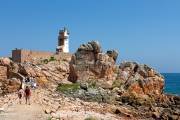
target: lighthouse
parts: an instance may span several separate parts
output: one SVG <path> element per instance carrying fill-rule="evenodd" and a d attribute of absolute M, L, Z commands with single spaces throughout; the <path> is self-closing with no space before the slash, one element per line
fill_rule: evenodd
<path fill-rule="evenodd" d="M 68 32 L 67 28 L 64 27 L 63 29 L 59 31 L 58 41 L 58 45 L 56 49 L 56 53 L 62 52 L 67 53 L 69 53 L 69 30 Z"/>

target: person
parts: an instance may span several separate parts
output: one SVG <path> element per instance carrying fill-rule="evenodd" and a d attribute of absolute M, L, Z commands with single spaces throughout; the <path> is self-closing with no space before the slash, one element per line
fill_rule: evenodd
<path fill-rule="evenodd" d="M 21 86 L 18 92 L 19 103 L 21 104 L 22 103 L 22 99 L 24 91 L 23 90 Z"/>
<path fill-rule="evenodd" d="M 25 90 L 24 91 L 25 94 L 24 94 L 26 102 L 26 104 L 29 104 L 30 106 L 30 103 L 31 91 L 29 87 L 30 86 L 26 86 Z"/>
<path fill-rule="evenodd" d="M 37 85 L 35 79 L 35 77 L 32 77 L 31 82 L 32 89 L 33 87 L 35 89 Z"/>
<path fill-rule="evenodd" d="M 37 86 L 36 82 L 33 83 L 33 88 L 36 88 Z"/>

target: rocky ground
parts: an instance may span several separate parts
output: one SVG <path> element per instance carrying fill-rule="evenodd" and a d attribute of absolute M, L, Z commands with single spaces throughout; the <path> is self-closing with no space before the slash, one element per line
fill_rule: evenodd
<path fill-rule="evenodd" d="M 12 113 L 19 114 L 24 111 L 18 111 L 19 108 L 24 107 L 16 104 L 17 95 L 15 93 L 22 84 L 25 77 L 33 77 L 38 85 L 38 89 L 33 92 L 33 103 L 31 107 L 26 109 L 34 119 L 39 118 L 36 113 L 37 113 L 44 119 L 80 120 L 101 120 L 140 119 L 151 120 L 155 119 L 176 120 L 180 120 L 180 96 L 166 95 L 163 91 L 165 82 L 164 81 L 164 77 L 154 69 L 145 64 L 140 64 L 136 62 L 123 62 L 119 65 L 116 64 L 116 60 L 118 56 L 118 52 L 115 50 L 109 50 L 105 53 L 103 53 L 100 44 L 95 41 L 80 45 L 75 54 L 71 55 L 70 54 L 65 56 L 60 59 L 56 59 L 52 57 L 44 60 L 42 59 L 30 62 L 20 63 L 15 63 L 8 58 L 0 58 L 0 106 L 1 116 L 5 115 L 6 117 Z M 5 114 L 8 112 L 8 108 L 13 112 Z M 33 109 L 37 110 L 37 112 L 30 111 Z"/>
<path fill-rule="evenodd" d="M 87 118 L 92 118 L 96 120 L 114 120 L 143 119 L 141 120 L 147 119 L 151 120 L 156 119 L 159 117 L 159 119 L 170 119 L 174 120 L 175 119 L 179 119 L 180 112 L 178 108 L 174 107 L 175 108 L 173 111 L 173 106 L 165 104 L 160 105 L 151 105 L 153 106 L 145 105 L 140 105 L 133 101 L 135 99 L 125 101 L 125 103 L 119 101 L 118 104 L 112 104 L 101 102 L 89 102 L 73 97 L 67 97 L 60 93 L 54 88 L 54 89 L 50 88 L 52 89 L 36 89 L 33 93 L 32 99 L 32 103 L 30 106 L 23 103 L 21 106 L 18 102 L 17 95 L 18 94 L 10 94 L 1 98 L 1 105 L 0 109 L 1 113 L 0 116 L 0 120 L 12 120 L 10 119 L 15 118 L 18 120 L 31 120 L 46 120 L 50 119 L 54 120 L 58 119 L 63 120 L 84 120 Z"/>
<path fill-rule="evenodd" d="M 86 102 L 79 99 L 65 97 L 62 95 L 55 92 L 56 91 L 41 89 L 37 89 L 33 91 L 33 92 L 31 100 L 31 105 L 26 105 L 24 102 L 21 104 L 18 103 L 17 95 L 15 94 L 10 94 L 1 98 L 0 116 L 0 120 L 11 120 L 15 118 L 17 119 L 15 120 L 49 120 L 47 119 L 56 120 L 58 119 L 63 120 L 84 120 L 88 118 L 91 118 L 97 120 L 102 120 L 100 119 L 107 120 L 113 120 L 128 119 L 128 117 L 121 117 L 114 114 L 108 112 L 110 108 L 108 104 L 100 104 L 96 102 Z"/>

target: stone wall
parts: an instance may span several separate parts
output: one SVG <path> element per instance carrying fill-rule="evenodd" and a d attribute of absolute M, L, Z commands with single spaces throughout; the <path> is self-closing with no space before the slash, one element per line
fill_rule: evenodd
<path fill-rule="evenodd" d="M 18 63 L 22 62 L 20 63 L 25 62 L 32 61 L 38 59 L 46 59 L 54 55 L 54 53 L 52 52 L 38 51 L 25 50 L 21 49 L 15 49 L 17 50 L 12 50 L 12 60 L 15 62 L 20 62 Z"/>
<path fill-rule="evenodd" d="M 58 54 L 53 55 L 53 56 L 56 60 L 69 61 L 71 60 L 72 54 L 68 53 L 61 52 Z"/>
<path fill-rule="evenodd" d="M 52 52 L 38 51 L 25 50 L 21 49 L 15 49 L 17 50 L 12 50 L 12 60 L 15 62 L 21 63 L 26 62 L 34 61 L 40 59 L 50 59 L 48 58 L 53 57 L 57 60 L 63 60 L 70 61 L 72 55 L 69 53 L 60 52 L 59 54 L 56 54 Z"/>

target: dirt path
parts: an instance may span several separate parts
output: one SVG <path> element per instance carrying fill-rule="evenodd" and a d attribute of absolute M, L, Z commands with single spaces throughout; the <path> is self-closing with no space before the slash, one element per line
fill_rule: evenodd
<path fill-rule="evenodd" d="M 46 120 L 46 117 L 45 117 L 40 105 L 36 104 L 29 105 L 21 104 L 23 105 L 15 104 L 17 105 L 13 105 L 8 108 L 6 112 L 5 110 L 5 113 L 0 114 L 0 120 L 14 120 L 12 119 L 17 120 Z"/>
<path fill-rule="evenodd" d="M 43 110 L 41 105 L 40 105 L 35 102 L 35 99 L 32 95 L 32 103 L 31 105 L 27 105 L 24 103 L 25 101 L 21 104 L 20 104 L 16 101 L 13 102 L 12 105 L 9 106 L 4 112 L 0 114 L 0 120 L 47 120 L 48 118 L 45 114 Z"/>

